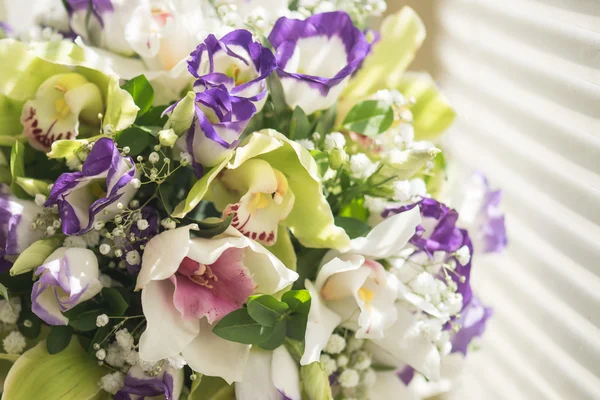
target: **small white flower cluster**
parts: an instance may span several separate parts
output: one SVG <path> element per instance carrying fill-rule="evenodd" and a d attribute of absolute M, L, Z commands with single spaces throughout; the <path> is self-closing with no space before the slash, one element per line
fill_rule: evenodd
<path fill-rule="evenodd" d="M 371 368 L 372 360 L 370 353 L 364 350 L 364 340 L 355 338 L 353 332 L 348 332 L 350 339 L 346 340 L 342 335 L 335 333 L 331 336 L 320 357 L 320 361 L 327 374 L 336 376 L 336 383 L 344 398 L 351 398 L 362 399 L 367 391 L 366 389 L 374 384 L 376 379 L 374 370 Z"/>
<path fill-rule="evenodd" d="M 52 236 L 61 230 L 62 223 L 58 214 L 58 208 L 56 204 L 50 207 L 44 207 L 47 197 L 41 194 L 36 194 L 34 200 L 37 205 L 44 208 L 42 210 L 33 220 L 30 225 L 30 230 L 34 231 L 37 230 L 43 232 L 45 237 Z"/>
<path fill-rule="evenodd" d="M 9 333 L 2 341 L 4 350 L 8 354 L 20 354 L 23 352 L 27 345 L 25 337 L 18 331 L 15 330 Z"/>
<path fill-rule="evenodd" d="M 375 16 L 381 16 L 387 10 L 387 5 L 385 0 L 326 0 L 322 1 L 316 0 L 300 0 L 297 14 L 308 16 L 314 14 L 341 10 L 346 11 L 359 26 L 365 25 L 368 18 Z"/>
<path fill-rule="evenodd" d="M 124 385 L 124 374 L 118 371 L 117 372 L 111 373 L 103 376 L 98 384 L 101 389 L 113 395 L 117 393 Z"/>
<path fill-rule="evenodd" d="M 0 300 L 0 322 L 7 324 L 15 324 L 18 320 L 20 313 L 22 309 L 21 301 L 19 297 L 11 297 L 9 301 L 5 300 Z"/>

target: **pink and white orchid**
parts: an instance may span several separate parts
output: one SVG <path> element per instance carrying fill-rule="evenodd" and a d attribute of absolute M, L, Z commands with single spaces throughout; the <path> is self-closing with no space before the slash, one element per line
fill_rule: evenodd
<path fill-rule="evenodd" d="M 180 353 L 193 370 L 206 375 L 221 377 L 229 382 L 241 381 L 250 350 L 250 346 L 225 340 L 212 333 L 212 326 L 227 314 L 242 307 L 249 296 L 256 293 L 273 294 L 283 289 L 297 279 L 298 275 L 284 266 L 276 257 L 259 244 L 245 237 L 231 227 L 225 233 L 214 238 L 190 238 L 190 232 L 195 226 L 189 225 L 161 233 L 150 240 L 145 248 L 140 272 L 137 281 L 137 289 L 142 291 L 142 306 L 147 322 L 147 327 L 140 340 L 140 358 L 147 361 L 157 361 Z"/>

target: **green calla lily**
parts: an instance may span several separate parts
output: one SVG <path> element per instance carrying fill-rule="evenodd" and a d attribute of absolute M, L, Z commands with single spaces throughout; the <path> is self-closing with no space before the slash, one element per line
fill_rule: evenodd
<path fill-rule="evenodd" d="M 0 40 L 0 63 L 4 67 L 0 79 L 0 136 L 24 134 L 35 148 L 49 152 L 54 141 L 96 135 L 100 129 L 99 113 L 104 115 L 103 123 L 112 125 L 116 130 L 123 130 L 135 121 L 138 109 L 129 93 L 119 87 L 118 77 L 106 75 L 87 66 L 83 49 L 71 42 L 59 41 L 30 45 L 10 39 Z"/>
<path fill-rule="evenodd" d="M 302 244 L 307 247 L 344 249 L 349 246 L 350 241 L 343 229 L 335 226 L 331 210 L 322 193 L 322 186 L 315 161 L 307 150 L 297 143 L 290 140 L 277 131 L 267 129 L 253 134 L 226 160 L 206 173 L 194 186 L 185 200 L 176 207 L 173 216 L 180 219 L 189 212 L 203 199 L 212 200 L 217 208 L 223 211 L 225 215 L 236 214 L 232 221 L 232 225 L 249 237 L 269 246 L 276 243 L 279 225 L 287 227 Z"/>
<path fill-rule="evenodd" d="M 98 384 L 102 376 L 111 372 L 107 368 L 101 367 L 89 357 L 76 338 L 73 338 L 68 346 L 58 354 L 51 355 L 47 352 L 45 341 L 41 342 L 33 348 L 26 352 L 16 360 L 9 372 L 4 384 L 3 398 L 14 400 L 47 399 L 82 400 L 86 399 L 93 400 L 106 398 L 106 393 L 102 392 Z"/>

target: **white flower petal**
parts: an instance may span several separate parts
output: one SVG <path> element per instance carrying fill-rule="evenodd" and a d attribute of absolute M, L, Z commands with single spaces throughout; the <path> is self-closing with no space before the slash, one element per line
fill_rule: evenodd
<path fill-rule="evenodd" d="M 396 254 L 405 246 L 408 241 L 415 233 L 416 227 L 420 223 L 421 219 L 419 207 L 414 207 L 413 209 L 393 216 L 386 219 L 374 227 L 366 237 L 360 237 L 352 240 L 352 248 L 351 252 L 378 259 L 387 258 Z"/>
<path fill-rule="evenodd" d="M 154 237 L 146 244 L 142 260 L 142 266 L 137 279 L 136 290 L 144 288 L 150 281 L 167 279 L 175 273 L 182 261 L 188 254 L 190 246 L 190 230 L 194 225 L 187 226 L 167 231 L 166 231 Z"/>
<path fill-rule="evenodd" d="M 301 398 L 299 369 L 296 362 L 285 347 L 286 346 L 281 346 L 273 351 L 272 358 L 272 369 L 271 373 L 272 377 L 272 381 L 277 390 L 287 398 L 293 400 L 300 400 Z"/>
<path fill-rule="evenodd" d="M 305 339 L 305 350 L 301 360 L 301 365 L 306 365 L 319 360 L 321 352 L 326 345 L 335 328 L 339 325 L 342 320 L 341 317 L 332 311 L 324 305 L 317 290 L 309 280 L 305 280 L 305 286 L 311 296 L 311 305 L 308 317 Z"/>
<path fill-rule="evenodd" d="M 282 396 L 273 383 L 271 371 L 272 369 L 272 353 L 260 349 L 256 349 L 250 352 L 243 374 L 243 379 L 235 384 L 236 400 L 253 400 L 257 399 L 266 400 L 281 400 Z"/>
<path fill-rule="evenodd" d="M 372 344 L 368 344 L 374 356 L 380 355 L 379 359 L 385 354 L 388 356 L 382 361 L 388 363 L 392 362 L 399 367 L 404 364 L 408 364 L 416 370 L 424 375 L 430 380 L 438 380 L 440 377 L 440 365 L 441 361 L 439 352 L 433 343 L 422 335 L 416 335 L 411 332 L 415 330 L 414 325 L 419 322 L 412 312 L 400 305 L 396 305 L 398 316 L 397 322 L 393 326 L 386 330 L 384 339 L 373 340 Z"/>
<path fill-rule="evenodd" d="M 397 375 L 396 372 L 390 371 L 388 372 L 379 372 L 376 374 L 377 378 L 375 385 L 369 388 L 369 399 L 390 399 L 395 398 L 405 400 L 419 400 L 408 388 Z"/>
<path fill-rule="evenodd" d="M 212 328 L 204 318 L 200 322 L 200 331 L 196 338 L 183 350 L 182 355 L 188 364 L 193 370 L 208 376 L 217 376 L 222 378 L 229 383 L 241 381 L 250 351 L 251 346 L 225 340 L 216 335 L 212 332 Z"/>
<path fill-rule="evenodd" d="M 197 337 L 200 329 L 200 321 L 193 319 L 184 319 L 173 303 L 174 285 L 168 280 L 162 281 L 151 281 L 142 292 L 142 308 L 147 321 L 147 327 L 140 339 L 140 358 L 146 361 L 156 361 L 179 354 Z"/>
<path fill-rule="evenodd" d="M 82 248 L 69 248 L 63 255 L 68 279 L 71 296 L 84 292 L 76 303 L 80 303 L 90 299 L 100 292 L 102 285 L 99 280 L 99 274 L 98 261 L 96 255 L 90 250 Z"/>

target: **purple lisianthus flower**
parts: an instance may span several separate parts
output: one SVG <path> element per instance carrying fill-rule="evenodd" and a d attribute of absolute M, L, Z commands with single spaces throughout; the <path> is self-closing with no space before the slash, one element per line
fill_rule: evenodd
<path fill-rule="evenodd" d="M 188 61 L 188 70 L 197 80 L 194 85 L 195 91 L 203 91 L 211 88 L 223 86 L 234 96 L 245 98 L 255 103 L 257 111 L 261 110 L 266 100 L 267 90 L 266 78 L 271 74 L 276 67 L 275 57 L 271 51 L 252 39 L 252 35 L 249 31 L 240 29 L 230 32 L 220 39 L 211 34 L 191 53 L 191 57 Z"/>
<path fill-rule="evenodd" d="M 277 72 L 281 80 L 287 104 L 294 109 L 298 105 L 308 114 L 331 107 L 336 101 L 348 80 L 369 52 L 370 46 L 363 32 L 354 26 L 348 13 L 338 11 L 313 15 L 305 20 L 290 19 L 283 17 L 278 20 L 268 38 L 276 52 Z"/>
<path fill-rule="evenodd" d="M 196 94 L 195 101 L 195 119 L 189 131 L 180 137 L 176 143 L 178 148 L 192 155 L 194 167 L 197 176 L 202 175 L 202 167 L 211 167 L 220 163 L 228 153 L 232 152 L 239 143 L 238 139 L 247 125 L 256 112 L 256 108 L 250 100 L 230 95 L 223 85 Z"/>
<path fill-rule="evenodd" d="M 10 194 L 10 189 L 5 185 L 0 185 L 0 273 L 8 272 L 15 258 L 36 241 L 42 238 L 44 232 L 40 230 L 32 230 L 30 226 L 42 209 L 31 201 L 18 199 Z"/>
<path fill-rule="evenodd" d="M 456 333 L 454 335 L 451 340 L 452 344 L 452 352 L 459 352 L 466 356 L 469 344 L 476 338 L 482 336 L 486 328 L 487 320 L 493 315 L 493 311 L 490 307 L 485 307 L 481 302 L 478 297 L 473 296 L 468 304 L 463 309 L 460 314 L 460 318 L 456 319 L 455 322 L 461 325 L 461 329 Z"/>
<path fill-rule="evenodd" d="M 69 319 L 62 314 L 83 302 L 92 298 L 101 291 L 102 285 L 99 280 L 99 271 L 97 258 L 91 250 L 79 248 L 59 248 L 48 257 L 41 266 L 37 268 L 35 274 L 41 278 L 33 285 L 31 298 L 32 302 L 32 310 L 37 316 L 50 325 L 68 325 Z"/>
<path fill-rule="evenodd" d="M 150 376 L 146 375 L 140 366 L 137 365 L 130 368 L 124 380 L 124 387 L 115 394 L 115 400 L 141 400 L 153 398 L 156 396 L 164 396 L 164 400 L 175 400 L 179 399 L 183 382 L 183 369 L 176 370 L 171 367 L 166 367 L 162 372 L 155 376 Z"/>
<path fill-rule="evenodd" d="M 131 182 L 137 175 L 136 169 L 132 157 L 122 157 L 113 140 L 108 138 L 100 138 L 94 145 L 83 165 L 81 171 L 62 174 L 56 181 L 44 206 L 58 205 L 59 213 L 61 218 L 63 234 L 72 235 L 81 235 L 93 229 L 94 222 L 111 220 L 118 212 L 118 203 L 126 205 L 131 201 L 137 190 Z"/>
<path fill-rule="evenodd" d="M 466 188 L 462 206 L 460 208 L 460 221 L 469 226 L 473 237 L 475 251 L 485 253 L 499 253 L 506 247 L 508 242 L 505 224 L 505 218 L 500 206 L 502 195 L 502 190 L 491 190 L 490 186 L 487 179 L 483 174 L 476 172 L 471 178 Z"/>
<path fill-rule="evenodd" d="M 416 234 L 408 241 L 420 251 L 426 253 L 432 260 L 435 252 L 445 252 L 448 256 L 447 261 L 454 259 L 456 267 L 450 276 L 457 285 L 457 292 L 463 296 L 463 307 L 471 300 L 472 292 L 470 285 L 471 257 L 473 250 L 473 246 L 468 231 L 457 226 L 459 215 L 457 211 L 431 198 L 424 198 L 417 203 L 405 206 L 390 208 L 383 211 L 382 217 L 386 218 L 393 215 L 405 212 L 417 206 L 420 208 L 422 219 L 421 225 L 417 227 Z M 457 257 L 456 251 L 464 247 L 469 250 L 467 260 Z"/>

